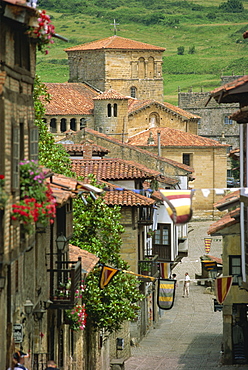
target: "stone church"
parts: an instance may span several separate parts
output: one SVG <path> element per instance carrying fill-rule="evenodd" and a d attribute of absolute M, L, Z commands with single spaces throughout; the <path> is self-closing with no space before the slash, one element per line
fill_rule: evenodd
<path fill-rule="evenodd" d="M 132 40 L 114 35 L 110 37 L 77 46 L 71 47 L 65 50 L 68 55 L 69 69 L 69 82 L 84 82 L 102 91 L 113 89 L 124 95 L 139 99 L 145 99 L 150 98 L 162 102 L 163 98 L 162 56 L 165 49 L 160 47 Z"/>

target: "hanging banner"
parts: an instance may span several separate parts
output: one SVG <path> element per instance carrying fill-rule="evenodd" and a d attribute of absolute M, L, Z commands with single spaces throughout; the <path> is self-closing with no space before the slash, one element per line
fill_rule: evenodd
<path fill-rule="evenodd" d="M 157 303 L 159 308 L 164 310 L 168 310 L 172 308 L 174 303 L 175 292 L 175 288 L 176 280 L 166 279 L 158 279 L 158 290 Z"/>
<path fill-rule="evenodd" d="M 204 260 L 202 261 L 204 268 L 208 271 L 213 270 L 217 270 L 217 263 L 215 261 L 209 260 Z"/>
<path fill-rule="evenodd" d="M 204 238 L 205 249 L 205 253 L 208 254 L 210 251 L 211 244 L 212 240 L 212 238 Z"/>
<path fill-rule="evenodd" d="M 216 294 L 216 298 L 219 304 L 222 304 L 227 296 L 229 292 L 232 285 L 233 277 L 231 276 L 227 276 L 225 277 L 220 277 L 216 278 L 215 285 Z"/>
<path fill-rule="evenodd" d="M 192 214 L 192 202 L 193 190 L 176 190 L 158 189 L 162 195 L 166 209 L 169 215 L 175 224 L 184 224 L 190 221 Z"/>
<path fill-rule="evenodd" d="M 104 265 L 103 264 L 100 276 L 99 285 L 100 289 L 104 289 L 104 287 L 106 287 L 112 279 L 119 271 L 120 270 Z"/>
<path fill-rule="evenodd" d="M 170 275 L 170 263 L 163 262 L 159 262 L 160 277 L 163 279 L 168 279 Z"/>

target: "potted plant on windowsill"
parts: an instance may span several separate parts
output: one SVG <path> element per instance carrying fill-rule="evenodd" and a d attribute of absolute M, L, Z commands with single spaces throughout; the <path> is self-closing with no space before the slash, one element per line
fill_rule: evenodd
<path fill-rule="evenodd" d="M 19 221 L 23 226 L 24 232 L 29 234 L 35 231 L 35 222 L 46 227 L 49 223 L 53 223 L 56 213 L 55 200 L 53 197 L 49 184 L 46 183 L 45 178 L 46 173 L 39 167 L 37 162 L 32 160 L 25 160 L 20 163 L 20 201 L 12 205 L 11 221 Z"/>

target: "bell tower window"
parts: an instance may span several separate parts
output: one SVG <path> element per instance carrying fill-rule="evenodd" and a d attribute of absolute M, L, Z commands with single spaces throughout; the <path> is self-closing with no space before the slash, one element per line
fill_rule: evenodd
<path fill-rule="evenodd" d="M 111 104 L 108 104 L 107 107 L 107 116 L 110 117 L 111 117 Z"/>

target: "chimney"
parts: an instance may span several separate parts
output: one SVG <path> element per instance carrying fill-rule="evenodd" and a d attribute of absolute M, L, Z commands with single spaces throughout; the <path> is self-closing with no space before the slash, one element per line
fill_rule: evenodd
<path fill-rule="evenodd" d="M 92 144 L 86 142 L 86 143 L 83 144 L 83 159 L 87 159 L 86 160 L 92 159 Z"/>

